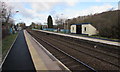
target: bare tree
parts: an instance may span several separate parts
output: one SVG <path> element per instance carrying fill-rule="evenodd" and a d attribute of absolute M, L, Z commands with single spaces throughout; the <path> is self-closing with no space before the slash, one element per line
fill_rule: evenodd
<path fill-rule="evenodd" d="M 14 9 L 5 2 L 1 2 L 0 0 L 0 21 L 2 25 L 2 38 L 7 37 L 5 36 L 9 35 L 10 31 L 9 33 L 9 29 L 13 26 L 14 22 L 13 18 L 12 17 L 13 13 L 12 10 Z"/>
<path fill-rule="evenodd" d="M 12 16 L 13 12 L 12 14 L 12 7 L 8 6 L 5 2 L 0 2 L 0 10 L 1 8 L 0 16 L 1 14 L 0 18 L 2 19 L 2 23 L 3 22 L 6 24 L 8 24 L 9 21 Z M 12 20 L 12 19 L 11 18 L 11 20 Z"/>
<path fill-rule="evenodd" d="M 61 17 L 58 15 L 56 15 L 55 22 L 59 28 L 64 28 L 64 26 L 66 18 Z M 62 13 L 61 15 L 63 15 Z"/>

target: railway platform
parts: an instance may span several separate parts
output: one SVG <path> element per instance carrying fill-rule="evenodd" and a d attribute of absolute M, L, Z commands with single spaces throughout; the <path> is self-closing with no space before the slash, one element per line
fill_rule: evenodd
<path fill-rule="evenodd" d="M 36 72 L 32 59 L 29 51 L 28 48 L 24 35 L 23 31 L 19 31 L 18 35 L 15 41 L 11 47 L 2 63 L 2 72 L 21 72 L 19 71 L 24 72 Z"/>
<path fill-rule="evenodd" d="M 8 56 L 7 54 L 6 58 L 3 63 L 1 69 L 2 67 L 2 72 L 18 72 L 16 71 L 20 72 L 18 71 L 25 72 L 39 72 L 44 71 L 48 72 L 50 70 L 70 70 L 65 66 L 58 60 L 48 51 L 38 42 L 37 41 L 37 40 L 32 37 L 28 32 L 24 30 L 25 31 L 20 31 L 17 38 L 16 39 L 16 40 L 8 53 Z"/>
<path fill-rule="evenodd" d="M 4 70 L 7 70 L 7 72 L 11 71 L 11 70 L 22 70 L 22 72 L 25 71 L 25 72 L 41 72 L 43 70 L 49 72 L 49 70 L 64 70 L 68 72 L 70 72 L 72 69 L 70 69 L 71 68 L 77 65 L 75 65 L 71 67 L 71 65 L 73 61 L 67 63 L 62 61 L 64 61 L 64 59 L 62 60 L 62 57 L 64 58 L 65 57 L 65 60 L 67 57 L 63 56 L 62 57 L 59 57 L 59 55 L 58 52 L 60 51 L 61 48 L 61 45 L 59 45 L 59 43 L 61 44 L 63 44 L 62 46 L 64 49 L 63 49 L 64 51 L 61 50 L 62 54 L 63 52 L 70 57 L 74 58 L 74 60 L 76 60 L 79 61 L 80 64 L 82 63 L 82 65 L 80 66 L 80 69 L 82 69 L 81 66 L 84 67 L 83 65 L 85 65 L 85 70 L 87 66 L 87 70 L 88 68 L 91 70 L 96 70 L 94 68 L 88 65 L 89 65 L 82 61 L 82 59 L 87 62 L 89 62 L 89 60 L 93 59 L 94 60 L 94 62 L 92 61 L 90 62 L 90 65 L 93 65 L 93 64 L 91 64 L 91 63 L 94 63 L 95 62 L 96 64 L 99 63 L 103 61 L 103 62 L 106 62 L 106 63 L 103 63 L 106 64 L 108 66 L 114 69 L 114 68 L 117 69 L 117 67 L 116 66 L 119 66 L 116 63 L 117 61 L 116 59 L 114 59 L 115 61 L 112 62 L 111 60 L 113 59 L 113 56 L 114 58 L 117 58 L 118 56 L 116 56 L 116 53 L 114 51 L 116 51 L 117 49 L 113 49 L 113 52 L 112 53 L 109 53 L 109 50 L 106 49 L 104 52 L 104 48 L 103 51 L 99 48 L 99 46 L 97 48 L 94 48 L 94 50 L 93 51 L 91 51 L 92 48 L 89 47 L 89 49 L 88 49 L 88 47 L 85 47 L 85 46 L 79 45 L 80 50 L 78 51 L 78 45 L 75 47 L 71 45 L 70 46 L 67 45 L 66 44 L 69 44 L 67 43 L 65 44 L 59 41 L 58 43 L 55 44 L 58 46 L 58 48 L 56 48 L 56 46 L 55 45 L 50 45 L 52 43 L 56 42 L 57 38 L 56 38 L 56 40 L 55 39 L 53 40 L 51 39 L 51 41 L 49 41 L 50 38 L 49 37 L 45 37 L 45 35 L 49 35 L 49 36 L 53 34 L 62 35 L 62 36 L 66 36 L 66 37 L 73 37 L 73 38 L 86 39 L 86 40 L 92 40 L 89 38 L 89 39 L 86 38 L 85 37 L 80 37 L 80 36 L 73 36 L 73 35 L 68 35 L 68 34 L 54 33 L 54 32 L 49 32 L 49 31 L 42 31 L 42 30 L 38 30 L 38 31 L 41 31 L 41 33 L 38 32 L 35 32 L 36 34 L 34 35 L 34 31 L 33 32 L 32 31 L 26 31 L 26 30 L 22 31 L 19 32 L 18 37 L 16 38 L 16 40 L 13 45 L 12 48 L 10 50 L 2 66 L 3 72 L 4 72 Z M 67 51 L 70 51 L 70 54 L 71 54 L 71 51 L 74 51 L 75 54 L 77 55 L 78 54 L 81 55 L 81 57 L 86 57 L 86 58 L 79 58 L 81 60 L 80 62 L 77 58 L 73 57 L 74 55 L 72 56 L 66 53 L 66 52 L 64 52 L 65 51 L 67 50 Z M 119 43 L 118 42 L 112 42 L 110 41 L 108 42 L 108 44 L 116 45 L 116 46 L 119 46 Z M 48 44 L 54 48 L 58 49 L 59 51 L 57 52 L 56 50 L 53 50 L 52 48 L 48 46 L 48 48 L 47 48 L 47 44 Z M 44 45 L 44 43 L 41 42 L 41 40 L 45 39 L 47 41 L 48 38 L 48 42 L 46 42 L 46 44 Z M 105 40 L 101 41 L 102 43 L 107 43 L 107 41 L 104 41 Z M 102 63 L 100 69 L 103 69 L 103 68 L 101 68 L 102 67 L 105 66 Z M 92 53 L 94 52 L 95 54 L 97 54 L 97 56 L 94 56 Z M 100 42 L 100 40 L 93 40 L 94 41 Z M 43 34 L 43 35 L 41 33 L 45 32 L 45 33 L 47 33 L 47 34 Z M 108 58 L 106 58 L 106 57 L 109 57 L 110 58 L 110 62 Z M 58 54 L 58 57 L 56 56 L 55 58 L 55 55 L 57 55 Z M 70 66 L 69 65 L 68 66 L 66 64 L 70 64 Z M 60 61 L 58 60 L 60 58 L 61 59 Z M 100 58 L 102 56 L 103 59 Z M 61 39 L 61 41 L 64 41 Z M 68 50 L 68 48 L 71 50 Z M 70 58 L 68 58 L 68 61 Z M 50 35 L 49 33 L 51 33 Z M 60 48 L 59 50 L 58 48 Z M 49 49 L 51 49 L 50 51 Z M 99 51 L 98 49 L 100 49 Z M 53 50 L 53 52 L 51 50 Z M 106 53 L 107 51 L 108 53 Z M 99 53 L 101 53 L 100 55 Z M 86 58 L 88 58 L 87 60 Z M 96 66 L 94 66 L 96 68 Z M 107 67 L 106 69 L 108 69 Z M 42 38 L 42 39 L 39 38 Z M 50 43 L 47 43 L 50 42 Z M 82 51 L 79 51 L 82 50 Z M 73 69 L 74 70 L 74 68 Z"/>
<path fill-rule="evenodd" d="M 42 70 L 63 70 L 63 67 L 61 67 L 60 62 L 56 61 L 48 51 L 40 44 L 26 31 L 24 31 L 25 36 L 27 44 L 28 44 L 28 47 L 32 57 L 33 61 L 34 64 L 37 71 Z"/>
<path fill-rule="evenodd" d="M 91 41 L 105 44 L 116 46 L 120 46 L 120 42 L 111 41 L 99 39 L 92 38 L 86 37 L 78 36 L 67 34 L 58 33 L 47 31 L 41 30 L 37 30 L 35 31 L 39 31 L 52 34 L 63 36 L 75 38 L 80 39 Z"/>

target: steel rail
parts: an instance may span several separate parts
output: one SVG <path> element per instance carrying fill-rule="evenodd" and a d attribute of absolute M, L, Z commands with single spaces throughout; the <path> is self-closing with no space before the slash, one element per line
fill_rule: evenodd
<path fill-rule="evenodd" d="M 36 37 L 47 44 L 59 51 L 71 58 L 76 61 L 83 65 L 91 70 L 95 72 L 97 72 L 97 70 L 96 70 L 92 67 L 88 65 L 83 62 L 72 56 L 60 49 L 48 42 L 42 39 L 41 39 L 38 37 L 34 35 Z"/>
<path fill-rule="evenodd" d="M 60 39 L 58 40 L 63 41 L 67 43 L 76 45 L 82 47 L 83 47 L 88 50 L 92 50 L 92 51 L 101 53 L 106 55 L 109 56 L 116 58 L 120 58 L 119 57 L 111 54 L 107 54 L 107 53 L 96 50 L 92 49 L 89 47 L 78 44 L 65 40 Z M 56 39 L 58 38 L 52 37 Z"/>
<path fill-rule="evenodd" d="M 74 48 L 70 47 L 72 49 L 83 53 L 90 56 L 102 61 L 103 61 L 110 64 L 115 66 L 119 68 L 120 66 L 115 64 L 111 62 L 109 62 L 105 60 L 95 56 L 91 55 L 79 50 L 79 49 Z M 54 39 L 48 38 L 50 39 L 56 41 Z M 63 44 L 65 45 L 64 42 Z M 60 42 L 59 41 L 59 43 L 60 43 Z"/>

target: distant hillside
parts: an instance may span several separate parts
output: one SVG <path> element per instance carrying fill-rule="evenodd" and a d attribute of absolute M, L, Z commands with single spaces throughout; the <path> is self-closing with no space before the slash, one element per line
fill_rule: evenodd
<path fill-rule="evenodd" d="M 99 32 L 99 35 L 103 37 L 113 38 L 117 38 L 118 39 L 119 38 L 120 40 L 120 20 L 119 22 L 120 18 L 120 10 L 115 10 L 117 11 L 109 11 L 98 14 L 90 15 L 82 17 L 84 16 L 80 17 L 82 16 L 80 16 L 76 18 L 71 19 L 70 18 L 68 23 L 70 24 L 77 23 L 81 23 L 86 22 L 90 23 L 95 27 L 96 27 Z"/>

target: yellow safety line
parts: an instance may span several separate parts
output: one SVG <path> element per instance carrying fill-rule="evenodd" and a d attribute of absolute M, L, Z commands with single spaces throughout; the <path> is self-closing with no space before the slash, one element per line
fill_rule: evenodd
<path fill-rule="evenodd" d="M 40 70 L 47 70 L 47 69 L 41 58 L 39 56 L 37 52 L 32 45 L 32 44 L 29 39 L 25 31 L 24 32 L 25 38 L 30 52 L 32 58 L 35 68 L 37 71 Z"/>

